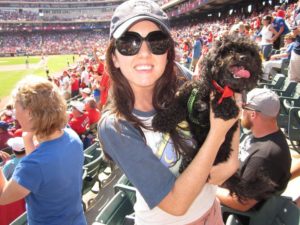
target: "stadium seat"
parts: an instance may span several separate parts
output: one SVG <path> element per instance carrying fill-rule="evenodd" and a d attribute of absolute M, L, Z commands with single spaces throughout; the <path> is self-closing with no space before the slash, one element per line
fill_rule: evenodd
<path fill-rule="evenodd" d="M 290 79 L 285 79 L 285 81 L 283 87 L 280 89 L 270 89 L 273 91 L 278 95 L 280 96 L 289 97 L 293 96 L 295 92 L 297 84 L 298 84 L 298 82 L 292 81 L 288 80 Z"/>
<path fill-rule="evenodd" d="M 280 105 L 280 110 L 279 115 L 277 120 L 278 122 L 279 127 L 286 129 L 288 128 L 288 124 L 289 112 L 292 106 L 293 107 L 300 107 L 300 83 L 297 83 L 295 89 L 295 90 L 291 97 L 287 96 L 279 96 L 281 107 Z"/>
<path fill-rule="evenodd" d="M 238 218 L 239 217 L 237 217 L 232 214 L 230 214 L 227 219 L 226 221 L 226 225 L 243 225 Z"/>
<path fill-rule="evenodd" d="M 101 149 L 96 145 L 94 145 L 94 148 L 89 148 L 88 151 L 85 151 L 84 154 L 85 157 L 83 169 L 86 174 L 85 176 L 84 174 L 83 180 L 82 195 L 86 194 L 87 193 L 92 190 L 93 187 L 97 182 L 98 186 L 98 192 L 101 188 L 101 181 L 100 181 L 98 176 L 101 170 L 104 170 L 107 166 L 107 164 L 104 159 L 104 155 Z M 85 211 L 87 209 L 87 205 L 83 202 L 82 201 L 83 205 Z"/>
<path fill-rule="evenodd" d="M 9 224 L 10 225 L 27 225 L 27 212 L 24 212 L 24 213 L 14 220 L 14 221 Z"/>
<path fill-rule="evenodd" d="M 288 123 L 287 136 L 289 139 L 295 150 L 298 150 L 299 153 L 300 130 L 300 107 L 291 107 L 291 108 L 289 111 L 289 119 Z"/>
<path fill-rule="evenodd" d="M 288 69 L 289 63 L 289 59 L 285 58 L 287 59 L 282 59 L 282 61 L 281 68 L 275 68 L 273 67 L 270 72 L 271 76 L 273 76 L 277 74 L 278 73 L 284 74 L 286 77 L 288 74 Z"/>
<path fill-rule="evenodd" d="M 94 223 L 91 225 L 122 225 L 126 216 L 132 214 L 134 210 L 133 207 L 132 202 L 129 198 L 127 194 L 122 191 L 118 191 L 113 197 L 106 205 L 101 211 L 96 218 Z"/>
<path fill-rule="evenodd" d="M 223 213 L 234 215 L 235 218 L 238 218 L 239 216 L 248 217 L 249 219 L 249 225 L 284 225 L 282 224 L 291 225 L 300 225 L 300 210 L 293 202 L 290 198 L 283 196 L 274 196 L 264 202 L 258 210 L 252 210 L 245 212 L 238 211 L 225 206 L 221 207 Z M 234 225 L 235 221 L 232 219 L 227 224 Z M 240 224 L 242 223 L 235 223 Z"/>
<path fill-rule="evenodd" d="M 287 79 L 285 78 L 287 77 L 282 74 L 276 74 L 272 80 L 267 82 L 260 82 L 258 83 L 258 87 L 262 88 L 277 89 L 281 89 L 283 87 L 285 79 Z"/>

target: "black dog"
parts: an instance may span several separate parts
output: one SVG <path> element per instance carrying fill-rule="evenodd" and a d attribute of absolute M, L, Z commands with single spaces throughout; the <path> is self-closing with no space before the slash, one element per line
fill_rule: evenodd
<path fill-rule="evenodd" d="M 194 80 L 185 82 L 176 94 L 174 104 L 167 108 L 157 113 L 152 122 L 153 129 L 163 132 L 171 132 L 175 130 L 179 123 L 185 120 L 189 123 L 190 130 L 197 143 L 196 151 L 190 153 L 182 154 L 183 156 L 181 171 L 189 164 L 205 140 L 210 128 L 209 114 L 210 110 L 210 93 L 212 92 L 214 96 L 212 100 L 212 110 L 216 117 L 227 120 L 235 117 L 239 114 L 239 109 L 232 97 L 235 92 L 242 93 L 242 96 L 246 96 L 246 92 L 254 88 L 262 74 L 262 64 L 258 47 L 255 43 L 244 37 L 226 36 L 221 41 L 217 41 L 204 59 L 201 68 L 200 80 Z M 237 122 L 228 132 L 215 160 L 214 165 L 225 161 L 230 157 L 231 147 L 231 142 L 234 132 L 237 128 Z M 225 185 L 233 192 L 243 192 L 240 190 L 235 190 L 233 180 L 231 184 L 229 180 Z"/>

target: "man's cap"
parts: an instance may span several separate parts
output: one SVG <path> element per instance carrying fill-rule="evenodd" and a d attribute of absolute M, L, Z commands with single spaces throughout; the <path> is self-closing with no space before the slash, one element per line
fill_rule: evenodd
<path fill-rule="evenodd" d="M 276 16 L 279 17 L 284 18 L 285 16 L 285 12 L 282 10 L 278 10 Z"/>
<path fill-rule="evenodd" d="M 83 102 L 77 101 L 73 101 L 69 104 L 80 112 L 83 113 L 85 108 L 85 106 Z"/>
<path fill-rule="evenodd" d="M 167 15 L 160 7 L 157 3 L 150 0 L 129 0 L 124 2 L 116 8 L 112 17 L 110 27 L 110 40 L 113 36 L 116 39 L 120 37 L 126 31 L 135 23 L 139 21 L 145 20 L 149 20 L 154 22 L 161 26 L 163 30 L 164 30 L 170 33 L 169 19 Z"/>
<path fill-rule="evenodd" d="M 256 88 L 252 90 L 247 94 L 247 102 L 245 106 L 255 110 L 267 116 L 274 117 L 278 115 L 280 108 L 280 103 L 278 95 L 274 92 L 268 89 L 266 89 Z"/>
<path fill-rule="evenodd" d="M 25 151 L 24 146 L 23 138 L 21 137 L 16 137 L 8 139 L 7 144 L 8 146 L 12 148 L 13 151 L 20 152 Z"/>
<path fill-rule="evenodd" d="M 85 88 L 81 90 L 82 93 L 91 94 L 91 89 L 89 88 Z"/>
<path fill-rule="evenodd" d="M 7 130 L 9 126 L 9 124 L 4 121 L 0 121 L 0 128 L 4 129 L 2 130 Z"/>

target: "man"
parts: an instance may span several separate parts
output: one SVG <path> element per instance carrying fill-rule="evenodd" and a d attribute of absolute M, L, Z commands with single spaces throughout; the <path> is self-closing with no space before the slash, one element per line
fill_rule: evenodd
<path fill-rule="evenodd" d="M 89 126 L 89 120 L 88 116 L 84 114 L 84 110 L 85 106 L 84 103 L 78 101 L 74 101 L 70 103 L 72 107 L 72 111 L 69 117 L 71 117 L 70 118 L 68 123 L 71 128 L 79 135 L 83 134 L 87 129 Z"/>
<path fill-rule="evenodd" d="M 12 150 L 14 154 L 10 157 L 11 159 L 6 162 L 3 168 L 3 172 L 7 180 L 9 180 L 11 177 L 13 173 L 15 168 L 19 162 L 25 155 L 25 149 L 23 139 L 22 137 L 16 137 L 14 138 L 10 138 L 7 142 L 7 143 Z"/>
<path fill-rule="evenodd" d="M 244 189 L 247 194 L 246 198 L 239 199 L 234 195 L 230 195 L 227 189 L 218 187 L 217 196 L 222 204 L 234 209 L 241 211 L 247 211 L 273 195 L 283 192 L 290 178 L 291 158 L 290 152 L 284 135 L 277 125 L 277 116 L 279 112 L 280 106 L 279 98 L 275 93 L 268 89 L 260 89 L 256 88 L 249 92 L 247 96 L 247 102 L 243 107 L 241 125 L 245 128 L 251 130 L 252 134 L 248 135 L 240 144 L 239 157 L 241 163 L 238 172 L 242 179 L 237 185 Z"/>
<path fill-rule="evenodd" d="M 290 32 L 288 27 L 284 19 L 284 16 L 282 10 L 279 10 L 276 15 L 272 22 L 272 25 L 277 32 L 277 34 L 273 36 L 272 40 L 273 42 L 273 47 L 276 49 L 280 49 L 283 45 L 284 36 L 288 33 Z"/>
<path fill-rule="evenodd" d="M 93 97 L 89 97 L 85 99 L 85 113 L 89 118 L 89 124 L 92 125 L 97 124 L 98 120 L 99 121 L 101 114 L 99 110 L 97 108 L 97 104 L 94 98 Z"/>
<path fill-rule="evenodd" d="M 12 137 L 12 136 L 9 131 L 8 133 L 9 124 L 4 121 L 0 121 L 0 150 L 2 149 L 6 149 L 8 147 L 7 142 L 8 139 Z M 11 154 L 11 151 L 7 150 L 4 151 L 9 152 L 7 153 Z"/>
<path fill-rule="evenodd" d="M 201 55 L 202 48 L 202 44 L 200 38 L 200 33 L 198 32 L 197 31 L 194 35 L 194 41 L 192 55 L 192 61 L 190 66 L 190 70 L 193 71 L 194 71 L 197 63 Z"/>
<path fill-rule="evenodd" d="M 295 40 L 293 50 L 291 54 L 291 57 L 289 67 L 288 76 L 291 81 L 293 81 L 300 82 L 300 65 L 299 67 L 300 61 L 300 20 L 295 23 L 297 24 L 290 29 L 292 29 L 292 33 L 295 38 Z"/>

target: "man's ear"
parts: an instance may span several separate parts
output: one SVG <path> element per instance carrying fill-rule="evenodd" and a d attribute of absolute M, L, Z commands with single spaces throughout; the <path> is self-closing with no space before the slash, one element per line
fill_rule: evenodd
<path fill-rule="evenodd" d="M 114 65 L 116 68 L 120 68 L 120 66 L 117 58 L 115 54 L 112 54 L 112 58 Z"/>

